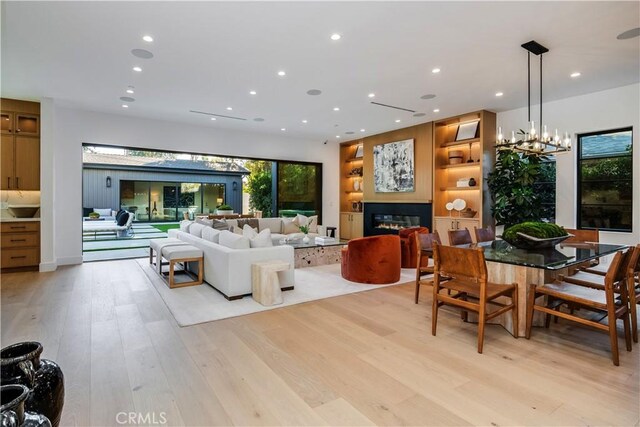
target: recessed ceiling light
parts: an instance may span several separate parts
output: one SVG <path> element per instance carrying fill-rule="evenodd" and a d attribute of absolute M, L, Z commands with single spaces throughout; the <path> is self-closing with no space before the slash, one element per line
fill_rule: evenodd
<path fill-rule="evenodd" d="M 634 38 L 640 36 L 640 27 L 636 27 L 636 28 L 631 29 L 624 32 L 618 35 L 617 38 L 619 40 L 624 40 Z"/>
<path fill-rule="evenodd" d="M 234 109 L 231 107 L 226 107 L 226 110 L 231 111 Z"/>
<path fill-rule="evenodd" d="M 340 111 L 340 108 L 339 107 L 335 107 L 334 106 L 333 111 Z"/>
<path fill-rule="evenodd" d="M 134 94 L 134 90 L 130 88 L 126 90 L 126 93 L 130 94 Z"/>
<path fill-rule="evenodd" d="M 396 119 L 395 121 L 396 123 L 400 123 L 402 121 L 400 119 Z"/>
<path fill-rule="evenodd" d="M 122 104 L 122 108 L 128 108 L 130 107 L 126 104 Z"/>
<path fill-rule="evenodd" d="M 579 77 L 582 74 L 579 72 L 575 72 L 571 74 L 570 73 L 570 77 L 575 78 Z"/>
<path fill-rule="evenodd" d="M 309 122 L 305 119 L 306 120 L 302 120 L 302 123 L 306 123 L 305 124 Z"/>
<path fill-rule="evenodd" d="M 368 96 L 369 98 L 373 98 L 375 97 L 375 93 L 369 93 Z"/>
<path fill-rule="evenodd" d="M 360 132 L 365 132 L 365 129 L 360 129 Z"/>
<path fill-rule="evenodd" d="M 278 71 L 278 76 L 282 76 L 281 77 L 286 75 L 286 72 L 284 71 Z"/>
<path fill-rule="evenodd" d="M 432 68 L 432 73 L 436 74 L 440 72 L 442 70 L 439 68 L 434 68 L 433 70 Z"/>
<path fill-rule="evenodd" d="M 496 93 L 495 94 L 496 97 L 501 97 L 503 96 L 503 92 L 498 92 Z"/>
<path fill-rule="evenodd" d="M 332 38 L 330 39 L 336 41 L 340 39 L 341 39 L 341 35 L 337 33 L 333 33 L 335 34 L 332 34 L 330 38 Z"/>
<path fill-rule="evenodd" d="M 286 131 L 286 128 L 281 128 L 281 131 Z"/>
<path fill-rule="evenodd" d="M 256 91 L 252 90 L 248 93 L 250 93 L 250 95 L 255 95 L 258 93 Z"/>
<path fill-rule="evenodd" d="M 441 110 L 437 109 L 434 109 L 433 112 L 435 113 L 437 113 Z"/>
<path fill-rule="evenodd" d="M 136 67 L 133 67 L 133 71 L 140 72 L 142 71 L 142 68 L 138 66 L 134 66 Z"/>
<path fill-rule="evenodd" d="M 211 117 L 210 120 L 214 121 L 217 119 L 215 117 Z"/>
<path fill-rule="evenodd" d="M 340 136 L 341 135 L 336 135 L 336 139 L 337 137 L 339 140 Z"/>
<path fill-rule="evenodd" d="M 153 42 L 153 40 L 154 40 L 152 36 L 146 35 L 142 37 L 143 41 L 148 42 Z"/>

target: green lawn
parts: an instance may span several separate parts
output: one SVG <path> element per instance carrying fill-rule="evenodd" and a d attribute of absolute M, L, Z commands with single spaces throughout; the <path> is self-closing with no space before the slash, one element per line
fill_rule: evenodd
<path fill-rule="evenodd" d="M 155 224 L 151 226 L 163 232 L 167 232 L 170 229 L 176 229 L 180 227 L 180 224 L 178 223 L 174 223 L 170 224 Z"/>

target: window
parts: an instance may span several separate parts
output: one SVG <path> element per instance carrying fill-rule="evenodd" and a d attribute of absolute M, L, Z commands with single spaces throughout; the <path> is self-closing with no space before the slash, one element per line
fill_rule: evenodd
<path fill-rule="evenodd" d="M 593 229 L 632 232 L 632 128 L 625 128 L 578 135 L 578 227 L 582 229 Z"/>
<path fill-rule="evenodd" d="M 322 185 L 321 168 L 319 164 L 284 162 L 279 161 L 277 164 L 277 211 L 280 216 L 291 217 L 300 214 L 308 216 L 317 215 L 321 215 L 321 204 L 322 200 L 321 189 Z"/>
<path fill-rule="evenodd" d="M 539 194 L 543 210 L 542 215 L 543 219 L 549 222 L 555 222 L 556 210 L 556 164 L 555 157 L 550 157 L 545 160 L 543 160 L 540 166 L 540 174 L 534 185 L 535 191 Z"/>

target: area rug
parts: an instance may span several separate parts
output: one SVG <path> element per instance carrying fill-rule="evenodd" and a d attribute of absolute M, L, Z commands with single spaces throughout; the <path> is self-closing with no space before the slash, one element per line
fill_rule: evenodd
<path fill-rule="evenodd" d="M 149 264 L 147 259 L 138 259 L 138 264 L 143 270 L 180 326 L 187 326 L 274 309 L 316 300 L 371 290 L 415 281 L 415 269 L 402 269 L 400 281 L 387 285 L 370 285 L 351 282 L 342 278 L 340 272 L 340 264 L 335 264 L 295 269 L 295 289 L 283 292 L 283 304 L 267 307 L 261 305 L 248 296 L 238 300 L 228 301 L 218 292 L 206 283 L 202 285 L 182 288 L 170 289 Z"/>

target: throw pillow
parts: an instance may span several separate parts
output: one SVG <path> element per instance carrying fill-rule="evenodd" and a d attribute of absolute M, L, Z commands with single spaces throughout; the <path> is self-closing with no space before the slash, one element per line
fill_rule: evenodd
<path fill-rule="evenodd" d="M 238 235 L 226 230 L 220 232 L 219 237 L 219 244 L 226 247 L 233 249 L 250 249 L 250 243 L 249 239 L 245 238 L 244 236 Z"/>
<path fill-rule="evenodd" d="M 192 223 L 189 227 L 189 233 L 199 238 L 201 238 L 203 229 L 207 227 L 203 225 L 198 223 Z"/>
<path fill-rule="evenodd" d="M 184 220 L 180 222 L 180 231 L 188 233 L 190 225 L 194 222 L 188 220 Z"/>
<path fill-rule="evenodd" d="M 299 231 L 298 224 L 294 223 L 294 219 L 290 218 L 282 218 L 283 226 L 283 234 L 287 234 L 298 233 Z"/>
<path fill-rule="evenodd" d="M 249 239 L 251 249 L 252 248 L 256 248 L 269 247 L 273 246 L 271 235 L 271 230 L 267 228 L 258 233 L 254 228 L 247 224 L 243 228 L 243 236 Z"/>
<path fill-rule="evenodd" d="M 126 212 L 124 213 L 123 213 L 117 221 L 117 225 L 120 226 L 125 226 L 129 218 L 130 213 Z"/>
<path fill-rule="evenodd" d="M 115 216 L 116 222 L 119 221 L 119 220 L 124 213 L 126 213 L 126 211 L 124 210 L 120 210 Z"/>
<path fill-rule="evenodd" d="M 99 213 L 101 217 L 106 217 L 111 216 L 111 210 L 110 208 L 100 209 L 95 208 L 94 207 L 93 212 Z"/>
<path fill-rule="evenodd" d="M 317 233 L 318 221 L 318 216 L 316 215 L 310 217 L 304 216 L 306 215 L 297 214 L 295 219 L 294 221 L 298 226 L 302 226 L 309 225 L 309 232 L 312 233 Z"/>
<path fill-rule="evenodd" d="M 225 230 L 229 230 L 230 227 L 229 226 L 225 220 L 223 219 L 219 220 L 215 219 L 213 221 L 213 228 L 221 231 Z"/>
<path fill-rule="evenodd" d="M 202 238 L 213 243 L 219 243 L 219 235 L 221 232 L 220 230 L 216 230 L 210 227 L 205 227 L 202 231 Z"/>
<path fill-rule="evenodd" d="M 243 228 L 245 224 L 247 224 L 253 228 L 257 230 L 259 227 L 259 223 L 258 219 L 252 218 L 248 219 L 238 219 L 237 221 L 238 227 Z"/>
<path fill-rule="evenodd" d="M 206 226 L 209 227 L 213 227 L 213 220 L 207 219 L 209 218 L 200 217 L 196 217 L 195 222 Z"/>
<path fill-rule="evenodd" d="M 84 207 L 82 208 L 83 212 L 83 217 L 88 217 L 91 212 L 93 212 L 93 209 L 91 208 L 86 208 Z"/>

